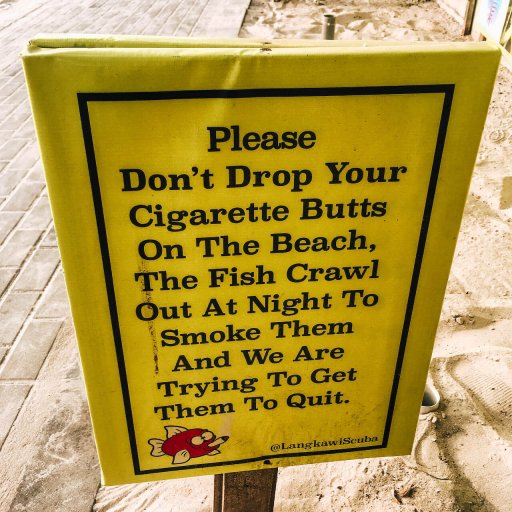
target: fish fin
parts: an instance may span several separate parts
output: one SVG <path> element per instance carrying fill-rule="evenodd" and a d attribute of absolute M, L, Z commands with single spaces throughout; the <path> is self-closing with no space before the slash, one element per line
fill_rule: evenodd
<path fill-rule="evenodd" d="M 173 458 L 173 464 L 181 464 L 187 462 L 191 458 L 189 453 L 187 450 L 183 449 L 175 454 Z"/>
<path fill-rule="evenodd" d="M 222 453 L 218 450 L 215 450 L 209 453 L 208 454 L 209 456 L 216 455 Z"/>
<path fill-rule="evenodd" d="M 165 455 L 165 454 L 162 450 L 162 446 L 164 442 L 164 441 L 160 439 L 153 438 L 147 441 L 153 447 L 151 453 L 152 456 L 159 457 Z"/>
<path fill-rule="evenodd" d="M 182 432 L 188 431 L 187 430 L 187 429 L 183 427 L 177 426 L 166 426 L 165 428 L 167 436 L 167 438 L 169 438 Z"/>
<path fill-rule="evenodd" d="M 213 447 L 217 446 L 225 442 L 230 438 L 227 436 L 217 437 L 211 444 L 210 442 L 208 446 Z"/>

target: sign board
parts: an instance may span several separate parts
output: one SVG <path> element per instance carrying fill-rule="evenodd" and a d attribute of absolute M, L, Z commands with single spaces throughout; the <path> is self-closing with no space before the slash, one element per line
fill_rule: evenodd
<path fill-rule="evenodd" d="M 497 43 L 501 42 L 505 43 L 507 41 L 502 41 L 502 36 L 506 21 L 510 16 L 510 9 L 509 0 L 480 0 L 477 4 L 475 16 L 475 26 L 478 31 L 486 37 Z"/>
<path fill-rule="evenodd" d="M 485 43 L 418 45 L 308 42 L 202 41 L 157 39 L 87 39 L 41 38 L 33 41 L 23 56 L 75 324 L 104 482 L 114 484 L 355 458 L 406 454 L 411 449 L 444 290 L 500 52 Z"/>

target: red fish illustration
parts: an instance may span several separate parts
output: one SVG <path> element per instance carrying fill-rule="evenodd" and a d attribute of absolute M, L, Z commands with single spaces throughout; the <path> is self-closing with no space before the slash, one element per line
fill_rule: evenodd
<path fill-rule="evenodd" d="M 152 446 L 151 455 L 157 457 L 168 455 L 173 458 L 172 464 L 181 464 L 186 462 L 192 458 L 201 457 L 207 455 L 211 456 L 219 454 L 218 446 L 230 439 L 228 436 L 217 437 L 210 431 L 203 429 L 188 429 L 178 426 L 165 426 L 167 437 L 165 440 L 155 438 L 149 439 L 148 443 Z"/>

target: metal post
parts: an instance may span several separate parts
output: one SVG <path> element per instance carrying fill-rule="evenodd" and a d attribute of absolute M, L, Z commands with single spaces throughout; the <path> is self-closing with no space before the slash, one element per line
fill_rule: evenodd
<path fill-rule="evenodd" d="M 334 40 L 336 20 L 336 17 L 332 14 L 324 14 L 323 17 L 322 31 L 322 35 L 323 39 L 328 40 Z"/>
<path fill-rule="evenodd" d="M 214 489 L 214 507 L 213 512 L 273 512 L 276 485 L 277 481 L 277 468 L 270 469 L 223 474 L 215 476 Z"/>

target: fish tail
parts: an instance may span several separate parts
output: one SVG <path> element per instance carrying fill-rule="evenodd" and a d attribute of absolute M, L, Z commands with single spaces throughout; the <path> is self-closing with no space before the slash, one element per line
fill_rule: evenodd
<path fill-rule="evenodd" d="M 152 446 L 151 455 L 156 457 L 160 457 L 166 454 L 162 451 L 162 446 L 164 442 L 165 441 L 160 439 L 154 438 L 148 440 L 148 443 Z"/>

